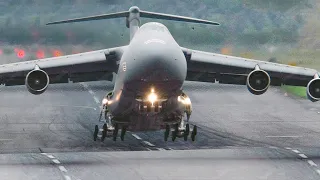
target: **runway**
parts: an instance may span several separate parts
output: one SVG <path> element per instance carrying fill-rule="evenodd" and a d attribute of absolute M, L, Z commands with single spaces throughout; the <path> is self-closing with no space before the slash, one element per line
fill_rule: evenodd
<path fill-rule="evenodd" d="M 27 91 L 25 86 L 13 87 L 1 87 L 0 106 L 1 110 L 0 123 L 0 152 L 0 171 L 1 179 L 118 179 L 319 179 L 320 175 L 319 147 L 320 127 L 319 121 L 320 111 L 320 103 L 313 103 L 307 100 L 286 96 L 284 92 L 277 88 L 270 88 L 264 95 L 258 96 L 250 94 L 244 86 L 186 82 L 183 88 L 191 99 L 193 106 L 193 113 L 191 117 L 191 122 L 199 126 L 196 142 L 186 141 L 179 139 L 175 142 L 163 142 L 163 132 L 128 133 L 123 142 L 119 140 L 115 142 L 108 138 L 105 142 L 94 142 L 92 138 L 93 127 L 97 122 L 99 115 L 100 102 L 105 93 L 113 89 L 111 82 L 95 82 L 89 83 L 50 85 L 44 94 L 37 96 L 31 94 Z"/>

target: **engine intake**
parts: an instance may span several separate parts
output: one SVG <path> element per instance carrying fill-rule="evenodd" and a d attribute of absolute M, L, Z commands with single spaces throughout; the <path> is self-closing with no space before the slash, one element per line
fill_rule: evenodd
<path fill-rule="evenodd" d="M 49 84 L 49 78 L 48 74 L 44 71 L 40 69 L 36 69 L 31 71 L 27 74 L 25 81 L 25 83 L 29 92 L 36 95 L 41 94 L 46 90 Z"/>
<path fill-rule="evenodd" d="M 261 95 L 261 94 L 265 93 L 270 85 L 270 78 L 269 74 L 265 71 L 259 69 L 253 71 L 247 76 L 247 80 L 246 82 L 248 90 L 253 94 L 257 95 Z"/>
<path fill-rule="evenodd" d="M 314 78 L 316 79 L 312 79 L 308 84 L 306 89 L 307 93 L 307 95 L 308 99 L 312 101 L 313 102 L 319 101 L 320 97 L 320 78 Z"/>

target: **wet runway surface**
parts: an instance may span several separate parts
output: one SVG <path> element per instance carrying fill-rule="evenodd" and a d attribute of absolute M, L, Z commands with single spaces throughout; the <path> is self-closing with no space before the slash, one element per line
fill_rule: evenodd
<path fill-rule="evenodd" d="M 95 82 L 88 83 L 50 85 L 44 94 L 36 96 L 29 93 L 25 86 L 13 87 L 1 87 L 0 106 L 1 110 L 0 123 L 0 152 L 0 175 L 6 179 L 127 179 L 301 179 L 320 179 L 319 151 L 320 147 L 320 104 L 285 95 L 283 91 L 278 88 L 270 88 L 265 94 L 258 96 L 250 94 L 244 86 L 186 82 L 183 88 L 191 99 L 193 106 L 193 113 L 191 117 L 191 123 L 199 126 L 196 142 L 179 140 L 164 142 L 162 131 L 141 133 L 127 133 L 124 141 L 107 139 L 103 142 L 94 142 L 92 136 L 94 125 L 98 123 L 101 100 L 106 93 L 114 88 L 110 82 Z"/>

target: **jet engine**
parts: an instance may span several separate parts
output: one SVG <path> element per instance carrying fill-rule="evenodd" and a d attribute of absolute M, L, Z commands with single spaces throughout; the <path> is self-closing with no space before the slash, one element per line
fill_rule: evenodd
<path fill-rule="evenodd" d="M 255 69 L 255 70 L 248 74 L 250 75 L 247 76 L 247 80 L 246 82 L 248 90 L 253 94 L 257 95 L 261 95 L 261 94 L 265 93 L 270 85 L 270 78 L 269 74 L 265 71 L 261 70 L 258 68 Z"/>
<path fill-rule="evenodd" d="M 311 80 L 308 84 L 306 89 L 307 93 L 307 95 L 308 99 L 312 101 L 313 102 L 315 102 L 319 100 L 320 98 L 320 78 L 315 78 Z"/>
<path fill-rule="evenodd" d="M 29 72 L 26 77 L 25 82 L 26 85 L 29 92 L 36 95 L 41 94 L 46 90 L 49 84 L 49 78 L 48 74 L 44 71 L 38 68 L 35 68 L 35 69 Z"/>

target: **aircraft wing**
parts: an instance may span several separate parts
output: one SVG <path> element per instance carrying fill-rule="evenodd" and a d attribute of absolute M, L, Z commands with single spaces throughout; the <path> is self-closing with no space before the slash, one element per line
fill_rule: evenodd
<path fill-rule="evenodd" d="M 249 59 L 212 53 L 184 48 L 182 48 L 187 60 L 187 65 L 188 69 L 187 76 L 186 80 L 190 81 L 213 82 L 219 81 L 217 82 L 224 84 L 238 84 L 245 85 L 248 74 L 254 70 L 257 64 L 260 68 L 260 69 L 265 71 L 269 74 L 271 81 L 271 85 L 275 86 L 279 86 L 283 84 L 297 86 L 306 86 L 315 76 L 318 72 L 316 70 L 312 69 L 281 64 L 268 62 Z"/>
<path fill-rule="evenodd" d="M 18 85 L 24 85 L 26 76 L 29 72 L 33 70 L 37 67 L 44 71 L 48 74 L 50 80 L 50 84 L 56 83 L 81 82 L 103 80 L 112 80 L 112 73 L 117 72 L 118 68 L 117 61 L 121 59 L 122 54 L 126 47 L 126 46 L 112 48 L 94 51 L 70 55 L 41 59 L 22 62 L 0 65 L 0 83 L 7 86 Z"/>

